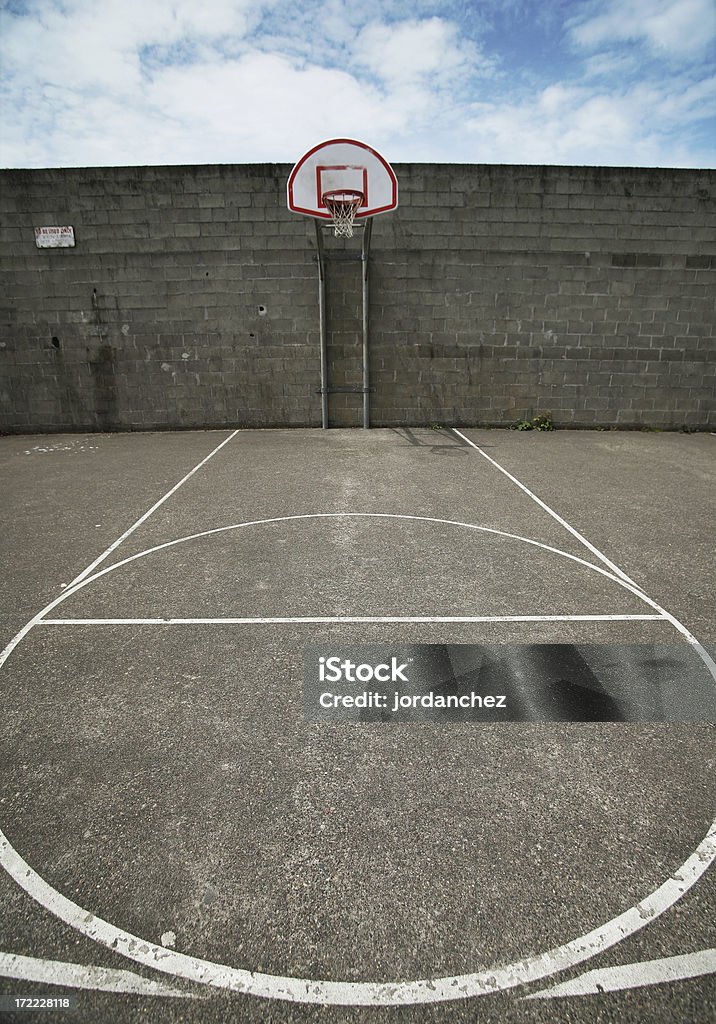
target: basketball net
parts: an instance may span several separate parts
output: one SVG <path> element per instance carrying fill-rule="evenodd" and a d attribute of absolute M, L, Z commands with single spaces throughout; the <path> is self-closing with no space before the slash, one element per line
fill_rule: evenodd
<path fill-rule="evenodd" d="M 353 236 L 353 226 L 356 214 L 358 210 L 364 201 L 364 195 L 360 191 L 348 189 L 326 191 L 322 197 L 322 202 L 331 215 L 333 221 L 335 237 L 342 237 L 349 238 Z"/>

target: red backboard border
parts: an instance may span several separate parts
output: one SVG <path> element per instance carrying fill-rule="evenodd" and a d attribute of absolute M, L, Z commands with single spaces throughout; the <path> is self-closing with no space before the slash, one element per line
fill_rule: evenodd
<path fill-rule="evenodd" d="M 390 179 L 391 185 L 391 197 L 389 202 L 378 208 L 370 208 L 366 197 L 366 207 L 358 210 L 355 218 L 362 218 L 390 211 L 397 207 L 397 179 L 391 166 L 377 151 L 370 146 L 355 139 L 343 138 L 336 138 L 323 141 L 312 148 L 299 160 L 293 168 L 289 177 L 287 187 L 289 208 L 294 212 L 329 220 L 331 216 L 325 208 L 316 210 L 298 206 L 293 200 L 293 185 L 296 177 L 304 163 L 317 152 L 324 147 L 336 144 L 349 144 L 370 152 L 384 167 Z M 316 180 L 318 207 L 322 206 L 320 191 L 320 176 L 319 172 L 321 168 L 343 166 L 347 167 L 352 165 L 341 165 L 327 164 L 317 168 Z M 367 196 L 367 170 L 364 170 L 364 181 L 366 186 L 363 193 Z"/>

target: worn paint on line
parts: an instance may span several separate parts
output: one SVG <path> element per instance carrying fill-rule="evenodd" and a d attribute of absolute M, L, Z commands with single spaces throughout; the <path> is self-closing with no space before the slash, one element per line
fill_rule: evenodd
<path fill-rule="evenodd" d="M 574 979 L 569 980 L 525 997 L 530 1000 L 605 993 L 689 979 L 716 973 L 716 949 L 707 949 L 702 951 L 637 963 L 609 967 L 587 972 Z"/>
<path fill-rule="evenodd" d="M 51 960 L 0 952 L 0 976 L 23 981 L 73 988 L 90 989 L 99 991 L 185 998 L 198 998 L 199 994 L 165 982 L 149 979 L 130 971 Z"/>
<path fill-rule="evenodd" d="M 121 929 L 83 909 L 53 888 L 24 861 L 0 831 L 0 863 L 24 890 L 53 914 L 89 938 L 140 964 L 191 981 L 262 997 L 324 1005 L 353 1005 L 392 1006 L 442 1002 L 484 995 L 534 982 L 585 961 L 611 947 L 643 928 L 670 907 L 696 883 L 716 857 L 716 822 L 694 852 L 660 887 L 635 906 L 603 925 L 559 947 L 505 966 L 469 974 L 395 983 L 341 982 L 285 977 L 246 970 L 197 958 L 158 946 Z"/>

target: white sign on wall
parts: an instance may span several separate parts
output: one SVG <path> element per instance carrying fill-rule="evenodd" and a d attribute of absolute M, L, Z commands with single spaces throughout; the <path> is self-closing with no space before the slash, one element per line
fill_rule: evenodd
<path fill-rule="evenodd" d="M 45 226 L 35 228 L 35 239 L 37 248 L 56 247 L 74 247 L 75 243 L 74 230 L 72 226 Z"/>

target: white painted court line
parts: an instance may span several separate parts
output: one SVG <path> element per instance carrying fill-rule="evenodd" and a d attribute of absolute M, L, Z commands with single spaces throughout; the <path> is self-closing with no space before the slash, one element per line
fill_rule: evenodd
<path fill-rule="evenodd" d="M 326 623 L 461 623 L 542 622 L 653 621 L 668 622 L 667 616 L 659 614 L 596 614 L 584 615 L 443 616 L 330 616 L 266 617 L 165 618 L 77 618 L 43 619 L 37 624 L 41 626 L 88 625 L 183 625 L 208 624 L 282 624 L 305 623 L 309 624 Z"/>
<path fill-rule="evenodd" d="M 640 903 L 593 930 L 547 952 L 492 969 L 464 975 L 387 983 L 322 981 L 265 974 L 197 958 L 152 944 L 107 922 L 78 906 L 47 883 L 16 851 L 0 832 L 0 864 L 33 899 L 84 935 L 141 964 L 190 980 L 259 996 L 326 1005 L 404 1005 L 470 998 L 537 981 L 587 960 L 643 928 L 678 901 L 696 883 L 716 857 L 716 821 L 691 855 L 672 875 Z M 308 519 L 362 517 L 425 521 L 465 527 L 483 533 L 515 539 L 555 553 L 596 572 L 638 597 L 689 639 L 690 632 L 637 587 L 599 565 L 528 538 L 470 524 L 434 518 L 377 513 L 316 513 L 259 520 L 211 530 L 159 545 L 107 567 L 77 583 L 71 593 L 141 557 L 189 541 L 243 527 Z M 70 595 L 66 591 L 39 613 L 32 622 L 38 626 L 44 617 Z M 703 648 L 694 640 L 696 651 L 703 657 Z M 716 669 L 705 663 L 716 680 Z"/>
<path fill-rule="evenodd" d="M 633 586 L 639 586 L 629 577 L 613 562 L 590 542 L 585 537 L 513 475 L 456 428 L 451 428 L 454 432 L 526 494 L 580 542 L 584 545 L 598 558 L 611 569 L 611 571 Z"/>
<path fill-rule="evenodd" d="M 47 614 L 70 597 L 93 582 L 139 559 L 181 544 L 249 527 L 306 520 L 361 519 L 400 520 L 448 525 L 521 542 L 567 559 L 603 576 L 631 593 L 641 601 L 649 605 L 660 615 L 667 617 L 675 624 L 674 620 L 639 588 L 604 568 L 578 556 L 530 538 L 470 523 L 435 517 L 388 513 L 342 512 L 338 513 L 306 513 L 248 521 L 203 531 L 154 546 L 104 568 L 76 583 L 70 585 L 31 620 L 6 649 L 7 655 L 30 629 L 41 622 Z M 0 667 L 7 656 L 5 650 L 0 656 Z"/>
<path fill-rule="evenodd" d="M 61 986 L 65 988 L 75 988 L 143 995 L 198 999 L 198 994 L 164 982 L 145 978 L 133 972 L 118 969 L 79 965 L 74 963 L 43 959 L 0 952 L 0 977 L 10 978 L 22 981 Z"/>
<path fill-rule="evenodd" d="M 678 620 L 646 595 L 644 591 L 613 562 L 541 499 L 477 445 L 456 428 L 449 428 L 516 485 L 599 559 L 636 594 L 640 595 L 645 601 L 664 614 L 676 629 L 680 632 L 696 651 L 716 681 L 716 662 L 687 628 Z"/>
<path fill-rule="evenodd" d="M 534 982 L 588 960 L 645 927 L 677 902 L 702 876 L 716 856 L 716 826 L 715 822 L 709 832 L 686 861 L 657 889 L 635 906 L 595 929 L 547 952 L 519 960 L 511 964 L 468 974 L 400 982 L 341 982 L 272 975 L 208 961 L 159 946 L 123 930 L 83 909 L 56 890 L 29 866 L 0 831 L 0 863 L 29 895 L 57 917 L 89 938 L 140 964 L 191 981 L 257 996 L 314 1004 L 391 1006 L 441 1002 L 486 995 Z"/>
<path fill-rule="evenodd" d="M 185 483 L 239 433 L 239 429 L 235 430 L 193 468 L 132 525 L 68 585 L 68 589 L 72 587 L 90 575 L 95 568 L 100 564 L 158 509 Z"/>
<path fill-rule="evenodd" d="M 441 1002 L 490 994 L 537 981 L 583 962 L 637 932 L 676 903 L 695 884 L 716 858 L 716 821 L 691 855 L 667 880 L 635 906 L 589 932 L 549 951 L 498 967 L 464 975 L 385 983 L 325 981 L 265 974 L 197 958 L 158 946 L 119 928 L 78 906 L 49 884 L 20 856 L 4 834 L 0 831 L 0 864 L 22 889 L 48 911 L 89 938 L 138 963 L 187 980 L 263 997 L 323 1005 L 372 1005 L 391 1006 Z M 0 655 L 0 666 L 26 634 L 65 599 L 89 583 L 139 558 L 177 544 L 245 526 L 292 520 L 352 516 L 426 521 L 460 526 L 524 542 L 565 557 L 607 577 L 643 601 L 675 626 L 693 645 L 716 681 L 716 665 L 686 628 L 650 598 L 585 540 L 584 542 L 614 573 L 561 550 L 523 537 L 469 524 L 434 518 L 380 513 L 328 513 L 271 518 L 207 531 L 151 548 L 89 576 L 92 566 L 61 595 L 44 608 L 17 635 Z M 583 539 L 565 523 L 570 532 Z M 536 498 L 554 517 L 561 520 Z"/>
<path fill-rule="evenodd" d="M 433 523 L 465 528 L 481 533 L 518 541 L 538 548 L 567 559 L 603 576 L 631 593 L 670 621 L 693 645 L 716 679 L 716 665 L 694 637 L 674 618 L 636 586 L 613 574 L 604 568 L 570 553 L 535 540 L 495 529 L 464 522 L 434 517 L 387 513 L 342 512 L 338 513 L 308 513 L 254 520 L 203 531 L 157 545 L 121 560 L 69 585 L 61 594 L 42 609 L 21 629 L 0 654 L 0 668 L 17 646 L 32 629 L 43 621 L 45 615 L 52 611 L 71 596 L 95 581 L 139 559 L 181 544 L 253 526 L 306 520 L 347 518 L 401 520 Z"/>
<path fill-rule="evenodd" d="M 186 482 L 215 455 L 239 433 L 237 428 L 203 459 L 162 497 L 68 585 L 59 599 L 68 596 L 91 578 L 90 573 L 102 562 Z M 7 645 L 0 654 L 0 668 L 15 648 L 41 619 L 42 615 L 57 604 L 60 600 L 53 602 L 30 620 Z"/>
<path fill-rule="evenodd" d="M 592 995 L 690 979 L 716 973 L 716 949 L 707 949 L 699 952 L 589 971 L 573 979 L 524 997 L 528 1000 L 556 998 L 570 996 Z"/>

